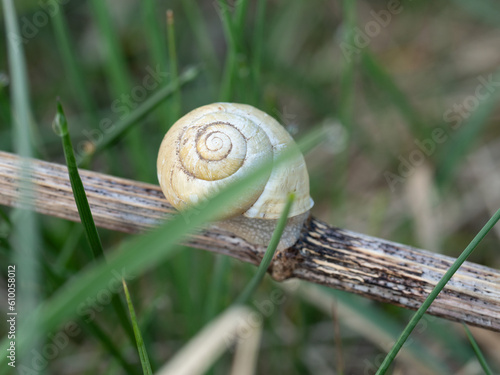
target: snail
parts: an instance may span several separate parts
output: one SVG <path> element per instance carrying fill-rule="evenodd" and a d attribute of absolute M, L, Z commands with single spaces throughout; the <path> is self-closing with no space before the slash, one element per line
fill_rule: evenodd
<path fill-rule="evenodd" d="M 197 108 L 182 117 L 169 129 L 160 146 L 157 162 L 157 172 L 160 186 L 168 202 L 177 209 L 181 211 L 209 197 L 217 192 L 224 186 L 254 170 L 266 159 L 275 159 L 287 147 L 296 147 L 292 138 L 284 128 L 273 118 L 262 111 L 249 105 L 230 103 L 214 103 Z M 280 216 L 285 206 L 288 194 L 294 192 L 295 198 L 278 249 L 285 249 L 293 245 L 298 239 L 303 225 L 309 216 L 313 201 L 309 195 L 309 178 L 304 159 L 301 153 L 272 168 L 268 175 L 251 186 L 246 194 L 242 195 L 236 203 L 229 208 L 215 225 L 255 245 L 267 246 Z"/>

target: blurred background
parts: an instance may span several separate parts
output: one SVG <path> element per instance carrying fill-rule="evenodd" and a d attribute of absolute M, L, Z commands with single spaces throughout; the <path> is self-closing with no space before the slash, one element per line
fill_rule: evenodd
<path fill-rule="evenodd" d="M 108 0 L 15 0 L 23 40 L 13 41 L 23 46 L 27 60 L 32 111 L 32 137 L 37 159 L 65 163 L 60 139 L 51 128 L 58 96 L 64 106 L 77 156 L 93 155 L 84 161 L 87 169 L 156 184 L 156 153 L 165 132 L 179 117 L 198 106 L 222 100 L 252 104 L 278 119 L 296 139 L 316 127 L 329 127 L 329 138 L 306 155 L 315 216 L 332 225 L 457 257 L 500 205 L 500 70 L 500 5 L 494 0 L 413 1 L 239 0 L 218 1 Z M 265 318 L 257 374 L 373 374 L 412 312 L 340 292 L 321 289 L 308 293 L 296 288 L 285 293 L 286 297 Z M 255 267 L 196 249 L 186 249 L 171 260 L 136 279 L 129 285 L 150 357 L 155 368 L 164 363 L 214 316 L 225 309 L 254 273 Z M 394 374 L 478 374 L 483 373 L 460 325 L 429 316 L 419 325 L 394 368 Z M 53 272 L 67 280 L 87 263 L 87 245 L 81 225 L 45 216 L 42 221 L 44 285 L 39 287 L 42 298 L 50 296 L 59 286 L 49 275 Z M 47 374 L 129 374 L 95 335 L 84 331 L 47 364 Z M 2 12 L 0 47 L 0 150 L 13 152 L 6 31 Z M 135 367 L 138 363 L 134 344 L 128 341 L 108 305 L 95 319 Z M 498 247 L 500 230 L 498 225 L 472 255 L 471 261 L 499 269 Z M 472 330 L 492 367 L 500 368 L 500 334 L 478 329 Z M 0 219 L 0 258 L 5 264 L 12 254 L 8 225 Z M 268 278 L 255 297 L 255 307 L 281 285 Z M 126 239 L 128 235 L 99 230 L 106 249 Z M 226 374 L 233 354 L 228 352 L 215 364 L 211 374 Z M 161 88 L 171 85 L 172 90 L 153 106 L 144 110 Z M 176 77 L 181 76 L 181 87 L 175 87 Z M 224 29 L 230 19 L 234 30 Z"/>

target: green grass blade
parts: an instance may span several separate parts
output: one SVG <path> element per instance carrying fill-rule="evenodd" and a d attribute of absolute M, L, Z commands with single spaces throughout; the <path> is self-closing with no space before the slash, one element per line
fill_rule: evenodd
<path fill-rule="evenodd" d="M 234 27 L 233 22 L 231 18 L 231 13 L 227 4 L 226 0 L 217 0 L 218 5 L 220 10 L 221 19 L 223 26 L 225 37 L 229 47 L 234 49 L 236 46 L 236 40 L 234 32 Z"/>
<path fill-rule="evenodd" d="M 351 58 L 344 58 L 343 63 L 342 72 L 340 80 L 340 91 L 338 113 L 341 124 L 346 131 L 346 143 L 348 143 L 353 129 L 355 84 L 355 60 Z M 331 211 L 335 216 L 335 221 L 341 226 L 343 218 L 347 217 L 346 206 L 347 199 L 345 186 L 347 186 L 347 180 L 350 157 L 350 151 L 348 146 L 345 150 L 337 156 L 338 173 L 336 173 L 335 181 L 332 185 L 331 200 Z M 344 23 L 343 42 L 353 46 L 353 40 L 356 34 L 356 0 L 345 0 L 342 2 Z"/>
<path fill-rule="evenodd" d="M 91 0 L 89 3 L 91 7 L 99 32 L 107 53 L 106 68 L 111 81 L 111 89 L 114 95 L 118 97 L 120 95 L 128 92 L 132 86 L 132 84 L 127 69 L 125 58 L 121 49 L 121 44 L 118 37 L 113 28 L 112 18 L 107 8 L 108 4 L 109 3 L 98 0 Z"/>
<path fill-rule="evenodd" d="M 161 68 L 166 71 L 167 67 L 167 49 L 166 42 L 164 38 L 164 34 L 160 25 L 157 6 L 158 2 L 151 0 L 145 0 L 142 2 L 144 17 L 144 25 L 146 33 L 146 37 L 149 38 L 150 51 L 153 62 L 160 64 Z"/>
<path fill-rule="evenodd" d="M 21 33 L 20 32 L 15 9 L 12 0 L 3 0 L 4 14 L 7 34 L 8 58 L 11 80 L 11 93 L 13 118 L 15 122 L 14 142 L 16 151 L 19 155 L 27 157 L 32 157 L 32 143 L 29 137 L 31 133 L 30 126 L 30 118 L 31 108 L 30 104 L 26 62 L 25 60 Z"/>
<path fill-rule="evenodd" d="M 8 90 L 7 91 L 8 80 L 7 75 L 3 73 L 0 73 L 0 119 L 1 123 L 6 124 L 10 124 L 12 118 L 11 113 L 11 109 L 9 105 Z M 0 135 L 0 140 L 5 141 L 11 137 L 3 135 L 4 129 Z M 5 150 L 6 145 L 0 143 L 0 147 Z"/>
<path fill-rule="evenodd" d="M 437 284 L 423 303 L 414 315 L 396 342 L 391 350 L 387 355 L 378 370 L 376 374 L 379 375 L 385 374 L 387 370 L 413 330 L 432 303 L 451 278 L 471 254 L 478 245 L 500 218 L 500 208 L 490 219 L 456 260 Z"/>
<path fill-rule="evenodd" d="M 231 101 L 233 97 L 235 78 L 237 62 L 237 55 L 235 50 L 230 49 L 227 56 L 224 71 L 224 75 L 221 87 L 220 101 L 227 102 Z"/>
<path fill-rule="evenodd" d="M 144 0 L 142 4 L 144 20 L 144 29 L 145 33 L 144 37 L 149 41 L 148 46 L 149 48 L 150 58 L 154 66 L 159 64 L 161 71 L 168 71 L 167 54 L 167 43 L 164 36 L 164 29 L 160 23 L 160 18 L 158 15 L 158 2 L 153 0 Z M 169 103 L 165 102 L 159 109 L 160 114 L 159 115 L 158 128 L 163 134 L 173 122 L 174 118 L 171 113 Z"/>
<path fill-rule="evenodd" d="M 220 8 L 220 12 L 227 46 L 227 54 L 223 80 L 222 80 L 220 100 L 224 102 L 233 100 L 233 90 L 237 67 L 237 42 L 233 23 L 229 9 L 226 0 L 218 0 L 218 4 Z"/>
<path fill-rule="evenodd" d="M 136 237 L 109 254 L 107 263 L 101 260 L 86 268 L 76 275 L 60 290 L 40 307 L 40 326 L 47 331 L 54 329 L 63 321 L 76 314 L 75 306 L 105 288 L 111 287 L 119 275 L 119 281 L 123 278 L 127 279 L 171 257 L 177 248 L 175 244 L 182 240 L 188 233 L 203 224 L 220 216 L 225 209 L 247 191 L 252 181 L 256 181 L 269 173 L 273 166 L 279 165 L 295 155 L 297 151 L 294 147 L 283 151 L 280 156 L 271 162 L 264 163 L 262 167 L 228 187 L 223 189 L 213 198 L 187 210 L 149 233 Z M 298 143 L 301 151 L 305 152 L 320 143 L 325 137 L 325 132 L 322 128 L 311 132 Z M 28 342 L 32 341 L 34 337 L 27 337 L 21 334 L 18 338 L 17 347 L 18 353 L 22 352 Z M 0 357 L 0 374 L 5 373 L 5 366 L 6 357 Z M 3 350 L 8 347 L 7 340 L 3 340 L 0 346 Z"/>
<path fill-rule="evenodd" d="M 152 35 L 150 43 L 153 61 L 159 61 L 164 70 L 170 73 L 169 80 L 175 87 L 174 91 L 169 100 L 165 100 L 161 108 L 161 121 L 159 121 L 161 134 L 164 134 L 175 121 L 180 118 L 182 111 L 181 88 L 179 81 L 179 73 L 175 31 L 174 14 L 171 10 L 167 10 L 166 17 L 163 11 L 158 15 L 158 1 L 149 0 L 142 2 L 148 16 L 146 30 L 150 30 L 149 35 Z M 183 317 L 182 322 L 187 322 L 187 326 L 182 329 L 183 337 L 187 339 L 197 332 L 196 316 L 197 310 L 194 306 L 199 299 L 193 297 L 190 291 L 190 285 L 193 281 L 189 274 L 193 264 L 193 252 L 184 248 L 166 267 L 172 275 L 172 283 L 177 286 L 175 293 L 179 300 L 178 305 Z M 162 28 L 158 25 L 162 21 Z M 147 343 L 148 336 L 145 337 Z"/>
<path fill-rule="evenodd" d="M 334 297 L 336 301 L 347 309 L 352 311 L 352 317 L 354 321 L 363 320 L 367 323 L 361 323 L 362 328 L 358 333 L 374 343 L 373 337 L 376 337 L 379 341 L 382 337 L 382 347 L 385 343 L 394 342 L 404 328 L 393 315 L 388 314 L 381 307 L 367 303 L 366 299 L 357 295 L 323 286 L 314 286 L 324 293 Z M 415 360 L 424 362 L 430 368 L 434 370 L 436 374 L 443 374 L 447 372 L 448 366 L 445 361 L 437 354 L 417 339 L 404 349 L 408 350 L 409 357 L 413 357 Z M 447 344 L 440 341 L 442 346 Z M 384 334 L 388 336 L 384 341 Z M 456 349 L 448 347 L 449 350 Z M 427 322 L 431 328 L 431 323 Z M 461 350 L 459 354 L 464 354 Z M 370 335 L 375 332 L 374 336 Z"/>
<path fill-rule="evenodd" d="M 196 334 L 198 327 L 197 323 L 198 315 L 198 311 L 195 305 L 200 301 L 193 299 L 193 294 L 192 285 L 194 284 L 193 277 L 194 256 L 195 256 L 191 248 L 186 247 L 181 247 L 175 257 L 165 267 L 170 269 L 169 273 L 171 274 L 171 283 L 176 286 L 175 291 L 178 306 L 177 310 L 182 314 L 183 319 L 183 337 L 188 339 Z"/>
<path fill-rule="evenodd" d="M 73 47 L 74 43 L 70 39 L 70 33 L 62 6 L 57 10 L 52 18 L 52 22 L 56 39 L 56 44 L 59 48 L 71 88 L 73 88 L 75 96 L 81 104 L 87 115 L 92 122 L 95 128 L 98 124 L 98 114 L 96 105 L 85 82 L 84 75 L 81 70 L 81 65 L 78 60 L 76 53 Z"/>
<path fill-rule="evenodd" d="M 127 285 L 124 279 L 122 279 L 122 282 L 127 302 L 131 320 L 133 327 L 137 347 L 143 371 L 144 374 L 149 375 L 153 374 L 150 363 L 149 359 L 140 330 L 138 326 L 137 320 L 134 307 L 131 300 Z"/>
<path fill-rule="evenodd" d="M 354 111 L 354 59 L 346 59 L 344 61 L 341 77 L 340 88 L 341 94 L 339 98 L 339 117 L 344 127 L 349 130 L 352 128 L 352 124 Z M 353 39 L 356 34 L 356 0 L 343 0 L 343 15 L 345 22 L 343 41 L 350 45 L 354 44 Z"/>
<path fill-rule="evenodd" d="M 121 48 L 121 44 L 118 36 L 113 28 L 112 19 L 108 10 L 108 3 L 101 0 L 91 0 L 90 3 L 105 49 L 107 53 L 105 63 L 106 72 L 110 79 L 110 84 L 112 97 L 119 98 L 124 94 L 130 93 L 133 86 L 132 81 L 128 72 L 125 57 Z M 145 142 L 143 142 L 143 133 L 139 129 L 134 127 L 126 139 L 128 150 L 131 156 L 130 160 L 132 163 L 131 167 L 142 179 L 147 179 L 146 171 L 142 166 L 142 160 L 145 153 Z"/>
<path fill-rule="evenodd" d="M 84 320 L 81 320 L 82 325 L 84 325 L 87 330 L 98 339 L 105 349 L 115 357 L 118 363 L 120 363 L 124 370 L 129 374 L 139 374 L 132 366 L 125 358 L 112 340 L 111 335 L 101 329 L 98 324 L 92 321 L 87 323 L 84 322 Z"/>
<path fill-rule="evenodd" d="M 60 102 L 58 102 L 57 109 L 57 113 L 54 122 L 54 127 L 58 132 L 61 137 L 71 185 L 81 222 L 84 228 L 87 240 L 91 249 L 94 260 L 104 258 L 104 253 L 102 245 L 91 211 L 83 184 L 79 174 L 71 140 L 68 129 L 68 125 Z M 113 293 L 112 304 L 121 323 L 124 329 L 131 339 L 134 340 L 134 335 L 127 318 L 125 310 L 117 294 Z"/>
<path fill-rule="evenodd" d="M 462 322 L 462 324 L 469 340 L 472 347 L 482 368 L 487 375 L 493 375 L 493 373 L 488 364 L 482 352 L 473 336 L 468 327 L 465 323 Z"/>
<path fill-rule="evenodd" d="M 52 267 L 56 273 L 60 274 L 64 274 L 67 268 L 68 263 L 76 248 L 80 239 L 83 234 L 83 230 L 82 226 L 75 222 L 66 238 L 64 245 L 60 250 L 56 260 Z"/>
<path fill-rule="evenodd" d="M 257 9 L 256 22 L 254 34 L 253 47 L 252 72 L 254 84 L 254 96 L 253 101 L 256 106 L 259 106 L 262 95 L 262 84 L 261 79 L 262 61 L 262 57 L 264 42 L 264 32 L 266 8 L 267 0 L 258 0 L 257 5 Z"/>
<path fill-rule="evenodd" d="M 137 122 L 146 117 L 149 113 L 163 102 L 167 98 L 174 94 L 176 89 L 176 83 L 171 82 L 157 91 L 149 98 L 126 117 L 123 119 L 115 123 L 112 131 L 104 136 L 101 141 L 96 144 L 93 152 L 84 154 L 80 157 L 79 165 L 96 153 L 102 151 L 120 138 Z M 191 67 L 180 75 L 178 84 L 182 86 L 194 80 L 199 75 L 199 68 Z"/>
<path fill-rule="evenodd" d="M 204 320 L 206 323 L 213 319 L 217 314 L 221 298 L 222 292 L 225 286 L 224 278 L 227 274 L 230 265 L 230 261 L 228 257 L 220 255 L 215 259 L 215 263 L 207 294 L 206 309 L 204 313 Z"/>
<path fill-rule="evenodd" d="M 181 112 L 181 95 L 178 74 L 177 51 L 176 53 L 175 31 L 174 14 L 172 10 L 167 10 L 167 26 L 168 44 L 170 60 L 170 71 L 175 89 L 172 100 L 172 109 L 173 119 L 177 119 L 180 118 Z"/>
<path fill-rule="evenodd" d="M 41 291 L 38 286 L 42 284 L 39 273 L 38 260 L 41 252 L 39 228 L 37 216 L 30 208 L 34 206 L 34 197 L 31 179 L 31 167 L 28 161 L 22 163 L 21 182 L 19 186 L 19 199 L 23 205 L 23 209 L 16 209 L 12 211 L 12 221 L 13 227 L 11 244 L 14 249 L 8 264 L 15 267 L 17 283 L 17 304 L 13 310 L 9 309 L 10 314 L 20 310 L 22 314 L 30 311 L 30 318 L 21 320 L 17 326 L 17 332 L 22 331 L 29 336 L 39 337 L 41 328 L 39 324 L 37 312 L 33 313 L 39 302 Z M 22 37 L 13 0 L 3 0 L 3 13 L 6 30 L 6 39 L 10 77 L 11 111 L 13 124 L 14 150 L 18 155 L 32 158 L 33 154 L 30 124 L 31 120 L 31 111 L 28 82 L 28 73 L 24 53 Z M 16 365 L 27 364 L 29 359 L 18 353 Z M 40 343 L 35 340 L 29 342 L 30 347 L 34 347 Z M 7 265 L 3 265 L 3 271 L 7 271 Z"/>
<path fill-rule="evenodd" d="M 236 37 L 239 42 L 243 43 L 244 39 L 245 21 L 245 17 L 247 13 L 249 2 L 248 0 L 241 0 L 236 3 L 236 11 L 234 17 L 234 24 L 236 33 Z"/>
<path fill-rule="evenodd" d="M 60 101 L 57 104 L 57 113 L 54 122 L 54 126 L 62 140 L 63 148 L 71 185 L 81 222 L 84 227 L 87 240 L 89 243 L 94 260 L 105 256 L 100 239 L 90 208 L 82 181 L 79 174 L 68 129 L 68 125 Z"/>
<path fill-rule="evenodd" d="M 8 226 L 10 230 L 11 228 L 12 230 L 13 226 L 12 222 L 8 215 L 4 212 L 4 210 L 0 208 L 0 217 Z"/>
<path fill-rule="evenodd" d="M 236 44 L 234 46 L 234 56 L 231 56 L 231 61 L 234 61 L 231 66 L 232 76 L 233 83 L 238 90 L 238 96 L 233 98 L 232 96 L 228 98 L 233 101 L 235 100 L 244 103 L 250 102 L 253 98 L 252 91 L 247 89 L 253 85 L 252 76 L 242 72 L 247 72 L 251 73 L 252 63 L 249 61 L 250 51 L 246 48 L 245 31 L 252 28 L 246 28 L 246 16 L 248 12 L 249 2 L 248 0 L 240 0 L 234 4 L 234 13 L 232 18 L 233 22 L 233 33 Z"/>
<path fill-rule="evenodd" d="M 126 361 L 120 350 L 111 338 L 111 336 L 102 329 L 100 327 L 96 321 L 80 317 L 78 320 L 79 325 L 85 329 L 96 338 L 107 351 L 112 355 L 128 374 L 134 375 L 138 373 L 132 365 Z M 66 280 L 63 274 L 46 262 L 43 265 L 49 280 L 53 283 L 56 289 L 61 288 Z M 82 226 L 76 225 L 73 227 L 81 230 Z"/>
<path fill-rule="evenodd" d="M 273 257 L 275 253 L 287 222 L 289 213 L 295 197 L 295 196 L 292 192 L 288 197 L 287 202 L 274 231 L 270 242 L 256 273 L 236 301 L 235 304 L 243 304 L 247 303 L 250 297 L 251 297 L 266 274 Z"/>
<path fill-rule="evenodd" d="M 218 83 L 220 79 L 220 69 L 218 65 L 218 58 L 213 44 L 209 37 L 210 33 L 206 23 L 205 17 L 200 8 L 197 1 L 191 0 L 183 0 L 181 3 L 188 22 L 196 40 L 197 46 L 201 56 L 201 60 L 206 64 L 206 69 L 209 74 L 211 82 Z"/>

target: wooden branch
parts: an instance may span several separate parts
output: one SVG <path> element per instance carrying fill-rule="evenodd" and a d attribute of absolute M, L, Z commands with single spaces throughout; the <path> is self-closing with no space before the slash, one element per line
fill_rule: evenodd
<path fill-rule="evenodd" d="M 270 270 L 271 275 L 279 281 L 294 277 L 335 288 L 359 294 L 369 298 L 412 309 L 418 308 L 433 287 L 453 262 L 453 258 L 404 245 L 329 226 L 311 217 L 305 226 L 300 239 L 293 247 L 277 254 Z M 100 227 L 131 233 L 142 232 L 156 226 L 176 212 L 165 200 L 158 186 L 110 176 L 81 169 L 81 175 L 96 223 Z M 491 330 L 500 331 L 500 271 L 472 263 L 466 262 L 429 309 L 429 313 L 451 320 L 462 321 Z M 31 159 L 33 183 L 36 191 L 36 212 L 79 222 L 66 167 L 61 165 Z M 252 245 L 212 225 L 208 230 L 192 236 L 187 245 L 231 256 L 257 265 L 266 249 Z M 19 178 L 22 158 L 0 151 L 0 204 L 19 207 L 18 194 Z"/>

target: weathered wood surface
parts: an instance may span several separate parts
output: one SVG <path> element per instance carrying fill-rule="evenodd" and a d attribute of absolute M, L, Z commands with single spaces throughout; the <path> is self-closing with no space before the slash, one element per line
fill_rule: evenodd
<path fill-rule="evenodd" d="M 275 279 L 282 280 L 293 277 L 355 293 L 377 300 L 413 309 L 418 307 L 454 260 L 453 258 L 353 232 L 328 226 L 317 219 L 311 218 L 306 225 L 297 244 L 276 256 L 270 272 Z M 101 227 L 129 233 L 142 232 L 156 226 L 176 211 L 166 202 L 158 186 L 120 178 L 81 169 L 81 175 L 96 224 Z M 472 263 L 467 262 L 452 279 L 429 309 L 429 313 L 452 320 L 461 321 L 500 332 L 500 271 Z M 33 183 L 36 190 L 36 210 L 40 213 L 74 221 L 80 221 L 73 197 L 66 167 L 61 165 L 31 159 Z M 187 245 L 231 256 L 258 265 L 265 249 L 248 243 L 212 226 L 207 230 L 189 238 Z M 18 190 L 21 158 L 8 153 L 0 152 L 0 205 L 18 206 Z"/>

